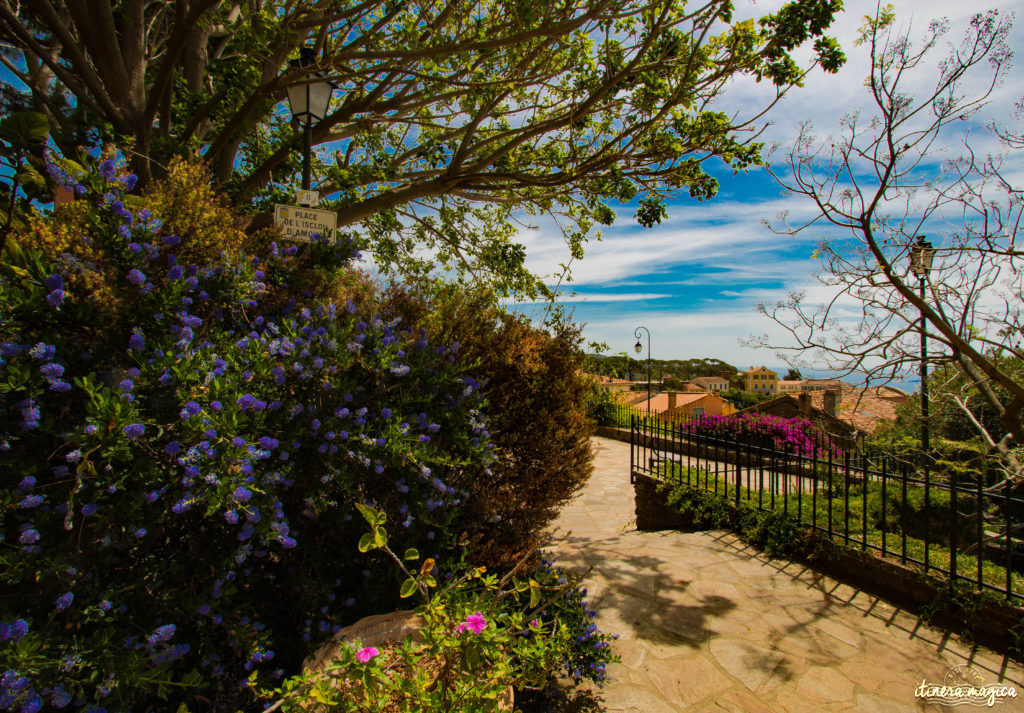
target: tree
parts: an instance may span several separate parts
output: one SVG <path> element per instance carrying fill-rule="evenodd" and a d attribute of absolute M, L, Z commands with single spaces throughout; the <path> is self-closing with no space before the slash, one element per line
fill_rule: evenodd
<path fill-rule="evenodd" d="M 785 376 L 785 380 L 795 381 L 803 378 L 799 369 L 790 366 Z"/>
<path fill-rule="evenodd" d="M 856 111 L 843 117 L 839 135 L 819 141 L 805 124 L 798 138 L 772 167 L 772 175 L 790 193 L 805 197 L 815 205 L 815 218 L 795 226 L 782 219 L 774 228 L 789 235 L 821 223 L 837 229 L 816 251 L 823 267 L 818 280 L 834 293 L 827 305 L 811 306 L 800 292 L 775 305 L 762 305 L 761 310 L 785 327 L 796 342 L 780 349 L 813 354 L 832 368 L 850 373 L 861 370 L 876 380 L 897 378 L 919 362 L 919 330 L 925 329 L 930 346 L 927 361 L 932 366 L 952 365 L 963 374 L 962 389 L 945 392 L 1005 465 L 1004 477 L 988 489 L 993 492 L 1021 485 L 1024 472 L 1013 447 L 1023 442 L 1024 381 L 1019 371 L 1008 367 L 1021 359 L 1022 257 L 1017 241 L 1024 201 L 1003 166 L 1011 157 L 982 156 L 971 147 L 994 135 L 995 127 L 980 127 L 972 121 L 1007 73 L 1012 53 L 1006 42 L 1011 23 L 994 11 L 973 16 L 964 38 L 940 64 L 933 89 L 918 97 L 904 89 L 932 54 L 949 25 L 934 21 L 919 47 L 894 29 L 894 16 L 888 8 L 865 22 L 860 40 L 870 48 L 871 72 L 866 83 L 872 102 L 868 116 Z M 909 266 L 912 249 L 923 232 L 937 245 L 931 272 L 920 284 Z M 985 424 L 974 417 L 976 400 L 982 400 L 995 416 Z M 955 127 L 971 127 L 960 136 L 961 154 L 946 153 L 942 146 L 955 144 Z"/>
<path fill-rule="evenodd" d="M 699 200 L 714 196 L 718 183 L 700 167 L 712 155 L 738 170 L 760 161 L 755 117 L 733 117 L 710 106 L 731 78 L 749 74 L 772 83 L 780 94 L 805 76 L 789 52 L 812 39 L 819 65 L 832 72 L 844 61 L 836 42 L 823 34 L 840 6 L 839 0 L 794 0 L 758 21 L 732 22 L 732 2 L 713 0 L 691 7 L 677 0 L 537 1 L 280 0 L 83 3 L 72 0 L 0 1 L 1 63 L 17 81 L 3 85 L 4 104 L 44 112 L 55 129 L 53 139 L 65 156 L 77 156 L 77 146 L 112 142 L 122 149 L 143 187 L 178 155 L 202 156 L 237 202 L 265 211 L 294 185 L 299 141 L 281 104 L 286 88 L 303 83 L 309 70 L 288 65 L 303 46 L 315 49 L 315 68 L 339 87 L 329 115 L 314 129 L 313 144 L 323 147 L 315 168 L 320 187 L 343 227 L 361 225 L 382 265 L 422 271 L 435 264 L 470 275 L 494 274 L 504 291 L 535 288 L 523 267 L 523 247 L 515 241 L 517 211 L 560 215 L 575 260 L 591 227 L 615 219 L 609 202 L 639 199 L 637 221 L 650 227 L 665 216 L 664 199 L 684 190 Z M 420 247 L 433 251 L 428 261 L 417 254 Z"/>

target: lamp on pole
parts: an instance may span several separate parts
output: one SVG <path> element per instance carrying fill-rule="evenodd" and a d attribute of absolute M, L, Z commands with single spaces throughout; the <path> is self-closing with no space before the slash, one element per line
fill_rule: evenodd
<path fill-rule="evenodd" d="M 323 72 L 308 72 L 303 82 L 287 87 L 287 98 L 293 119 L 303 131 L 303 190 L 311 189 L 311 168 L 312 132 L 313 126 L 325 119 L 334 87 L 333 83 L 326 79 Z M 315 49 L 311 47 L 301 47 L 299 58 L 288 61 L 291 67 L 302 69 L 313 67 L 318 63 Z"/>
<path fill-rule="evenodd" d="M 929 406 L 927 382 L 927 353 L 926 326 L 924 314 L 922 309 L 920 323 L 920 335 L 921 357 L 920 365 L 921 393 L 921 414 L 922 420 L 921 437 L 922 453 L 926 454 L 929 449 L 929 435 L 928 416 Z M 910 249 L 910 263 L 912 272 L 919 278 L 920 299 L 925 300 L 925 288 L 926 280 L 934 259 L 935 250 L 931 243 L 922 236 L 918 236 L 917 241 Z"/>
<path fill-rule="evenodd" d="M 635 330 L 634 335 L 637 339 L 634 349 L 637 354 L 641 353 L 643 348 L 640 339 L 640 330 L 644 330 L 647 335 L 647 360 L 648 364 L 647 395 L 647 409 L 648 415 L 650 415 L 651 403 L 651 361 L 650 334 L 649 330 L 644 326 L 640 326 Z"/>

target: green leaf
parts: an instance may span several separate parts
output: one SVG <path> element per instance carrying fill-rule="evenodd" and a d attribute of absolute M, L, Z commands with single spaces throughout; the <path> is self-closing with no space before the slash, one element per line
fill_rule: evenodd
<path fill-rule="evenodd" d="M 541 591 L 537 583 L 531 580 L 530 587 L 530 607 L 536 607 L 540 603 L 541 595 Z"/>
<path fill-rule="evenodd" d="M 372 526 L 378 524 L 376 520 L 378 513 L 375 509 L 357 502 L 356 507 L 367 522 Z"/>
<path fill-rule="evenodd" d="M 364 533 L 359 541 L 358 546 L 359 551 L 364 553 L 376 547 L 374 535 L 371 533 Z"/>
<path fill-rule="evenodd" d="M 49 135 L 50 131 L 49 123 L 45 115 L 38 112 L 17 112 L 6 117 L 0 121 L 0 138 L 10 144 L 20 148 L 27 148 L 43 144 Z"/>
<path fill-rule="evenodd" d="M 407 561 L 413 561 L 419 559 L 420 554 L 416 548 L 408 548 L 404 554 L 403 559 Z"/>
<path fill-rule="evenodd" d="M 386 531 L 382 528 L 374 528 L 373 537 L 374 546 L 378 548 L 382 548 L 387 545 L 388 540 Z"/>
<path fill-rule="evenodd" d="M 408 577 L 401 585 L 399 594 L 401 598 L 407 598 L 413 595 L 416 590 L 416 583 L 414 579 Z"/>

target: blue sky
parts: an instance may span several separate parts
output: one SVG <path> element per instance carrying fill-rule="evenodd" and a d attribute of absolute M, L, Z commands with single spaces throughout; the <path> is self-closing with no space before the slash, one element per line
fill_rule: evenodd
<path fill-rule="evenodd" d="M 635 224 L 630 206 L 621 206 L 615 225 L 604 229 L 601 242 L 592 241 L 583 260 L 573 264 L 574 282 L 562 287 L 576 294 L 563 296 L 578 322 L 586 323 L 585 338 L 608 343 L 608 353 L 632 352 L 634 330 L 639 324 L 650 328 L 654 358 L 716 357 L 743 369 L 756 364 L 779 367 L 784 363 L 772 349 L 754 349 L 740 343 L 753 335 L 768 334 L 775 344 L 791 343 L 777 325 L 754 310 L 758 302 L 774 303 L 793 290 L 807 290 L 810 296 L 823 301 L 830 295 L 813 280 L 818 265 L 811 255 L 822 233 L 810 231 L 798 238 L 776 235 L 761 224 L 763 219 L 773 219 L 780 210 L 789 210 L 792 216 L 812 216 L 811 206 L 783 193 L 770 177 L 760 169 L 736 176 L 713 165 L 707 167 L 721 181 L 718 197 L 704 204 L 685 198 L 672 202 L 667 220 L 651 231 Z M 836 131 L 842 114 L 867 106 L 868 95 L 863 83 L 869 69 L 866 49 L 853 44 L 864 14 L 874 13 L 875 3 L 847 0 L 846 11 L 834 29 L 849 59 L 837 76 L 817 73 L 767 115 L 772 124 L 764 136 L 769 142 L 791 143 L 801 121 L 810 120 L 820 135 Z M 951 21 L 947 41 L 958 43 L 971 14 L 992 7 L 1009 14 L 1021 8 L 1022 2 L 1001 2 L 983 6 L 962 2 L 901 0 L 895 7 L 900 27 L 912 22 L 911 37 L 920 36 L 931 20 L 946 16 Z M 519 237 L 527 248 L 529 267 L 541 274 L 550 274 L 569 256 L 554 225 L 539 221 L 536 230 L 524 230 Z M 1024 91 L 1015 70 L 979 117 L 979 123 L 994 117 L 1006 122 Z M 764 87 L 746 81 L 733 84 L 720 105 L 723 110 L 742 113 L 764 101 Z M 737 17 L 762 15 L 775 9 L 781 2 L 737 3 Z M 935 80 L 934 61 L 907 86 L 923 88 Z M 1010 42 L 1012 48 L 1024 52 L 1023 29 L 1015 26 Z M 544 313 L 541 305 L 520 305 L 516 308 L 536 318 Z M 983 150 L 997 150 L 996 145 L 983 145 Z"/>

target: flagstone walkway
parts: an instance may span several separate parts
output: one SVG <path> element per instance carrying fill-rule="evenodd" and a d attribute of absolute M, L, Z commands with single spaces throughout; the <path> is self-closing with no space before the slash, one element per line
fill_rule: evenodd
<path fill-rule="evenodd" d="M 916 617 L 852 587 L 841 584 L 802 565 L 770 560 L 726 532 L 637 532 L 634 525 L 632 488 L 629 483 L 629 444 L 594 437 L 595 474 L 580 496 L 563 509 L 552 549 L 561 565 L 578 571 L 593 567 L 585 582 L 602 631 L 620 634 L 616 647 L 623 661 L 608 668 L 613 680 L 600 694 L 609 713 L 712 713 L 786 713 L 855 711 L 861 713 L 972 710 L 972 706 L 944 707 L 915 699 L 915 689 L 924 681 L 941 684 L 951 666 L 968 663 L 988 683 L 1002 682 L 1016 687 L 1018 697 L 999 700 L 990 710 L 1000 713 L 1024 710 L 1024 668 L 988 650 L 975 651 L 919 622 Z"/>

